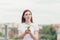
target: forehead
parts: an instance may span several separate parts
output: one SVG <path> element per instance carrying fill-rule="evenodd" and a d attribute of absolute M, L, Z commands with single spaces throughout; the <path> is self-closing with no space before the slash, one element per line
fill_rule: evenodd
<path fill-rule="evenodd" d="M 29 11 L 25 12 L 25 14 L 32 14 L 30 13 L 32 12 Z"/>

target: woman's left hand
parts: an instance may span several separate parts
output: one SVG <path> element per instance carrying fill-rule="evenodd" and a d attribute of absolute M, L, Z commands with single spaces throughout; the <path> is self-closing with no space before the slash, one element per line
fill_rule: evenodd
<path fill-rule="evenodd" d="M 28 34 L 31 34 L 31 31 L 29 29 L 28 32 L 29 30 Z"/>
<path fill-rule="evenodd" d="M 29 30 L 25 30 L 26 34 L 31 34 L 31 31 Z"/>
<path fill-rule="evenodd" d="M 29 30 L 28 34 L 32 35 L 31 31 L 29 29 L 28 32 Z"/>

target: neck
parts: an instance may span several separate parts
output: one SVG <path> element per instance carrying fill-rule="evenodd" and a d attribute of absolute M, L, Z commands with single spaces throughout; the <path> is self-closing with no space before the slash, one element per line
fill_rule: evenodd
<path fill-rule="evenodd" d="M 31 24 L 31 22 L 32 21 L 28 20 L 24 23 L 29 24 Z"/>

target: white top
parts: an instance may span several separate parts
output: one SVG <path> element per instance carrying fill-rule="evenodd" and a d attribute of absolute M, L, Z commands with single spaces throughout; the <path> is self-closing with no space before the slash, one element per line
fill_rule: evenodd
<path fill-rule="evenodd" d="M 38 26 L 35 24 L 31 23 L 30 26 L 30 30 L 32 33 L 33 35 L 34 33 L 35 32 L 33 31 L 38 30 Z M 19 25 L 18 30 L 22 30 L 20 31 L 25 32 L 26 28 L 26 27 L 28 24 L 23 23 Z M 28 35 L 24 36 L 23 40 L 33 40 L 29 34 L 26 34 Z M 18 31 L 18 33 L 19 33 L 19 32 Z"/>

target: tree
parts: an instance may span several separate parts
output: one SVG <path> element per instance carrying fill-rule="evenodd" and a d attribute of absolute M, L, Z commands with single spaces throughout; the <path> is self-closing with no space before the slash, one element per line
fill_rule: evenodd
<path fill-rule="evenodd" d="M 40 36 L 42 39 L 47 40 L 57 40 L 57 36 L 56 31 L 53 27 L 52 25 L 46 25 L 44 26 L 43 24 L 42 33 Z"/>

